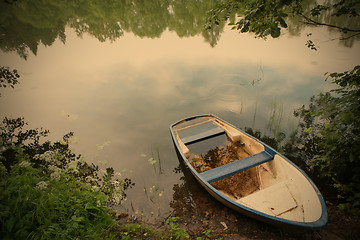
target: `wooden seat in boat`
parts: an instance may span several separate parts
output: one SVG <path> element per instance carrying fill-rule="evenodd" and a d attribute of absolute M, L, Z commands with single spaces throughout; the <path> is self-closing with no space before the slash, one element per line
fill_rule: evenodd
<path fill-rule="evenodd" d="M 266 151 L 262 151 L 262 152 L 255 154 L 245 158 L 241 159 L 235 161 L 221 166 L 204 172 L 200 173 L 200 176 L 206 181 L 210 183 L 233 175 L 251 168 L 269 161 L 273 159 L 273 155 L 270 153 Z"/>
<path fill-rule="evenodd" d="M 220 135 L 225 133 L 225 130 L 215 125 L 211 125 L 204 131 L 200 132 L 193 135 L 187 136 L 183 138 L 181 138 L 181 140 L 185 145 L 189 145 L 206 139 Z"/>

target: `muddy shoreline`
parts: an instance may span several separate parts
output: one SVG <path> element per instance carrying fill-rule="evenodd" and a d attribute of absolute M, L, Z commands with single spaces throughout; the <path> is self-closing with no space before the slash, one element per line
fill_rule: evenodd
<path fill-rule="evenodd" d="M 238 213 L 216 201 L 206 192 L 200 195 L 203 196 L 193 200 L 195 200 L 197 207 L 191 208 L 180 208 L 176 209 L 167 217 L 177 217 L 176 225 L 187 231 L 191 239 L 196 239 L 201 236 L 204 239 L 237 239 L 241 240 L 258 239 L 271 239 L 275 240 L 286 239 L 325 240 L 360 239 L 360 209 L 354 209 L 352 213 L 341 211 L 332 205 L 328 206 L 329 218 L 329 223 L 325 228 L 318 230 L 296 229 L 282 228 L 259 221 Z M 166 219 L 159 219 L 154 222 L 147 222 L 137 218 L 136 222 L 147 226 L 151 226 L 155 231 L 163 231 Z M 134 222 L 134 220 L 130 215 L 119 220 L 123 222 Z"/>
<path fill-rule="evenodd" d="M 256 239 L 272 239 L 276 240 L 285 239 L 325 240 L 360 239 L 360 209 L 353 209 L 349 212 L 339 210 L 336 206 L 328 202 L 327 204 L 329 216 L 329 220 L 328 224 L 324 229 L 316 230 L 280 228 L 251 218 L 236 212 L 217 201 L 194 179 L 188 169 L 185 170 L 185 179 L 183 184 L 174 186 L 174 200 L 169 204 L 173 210 L 167 218 L 171 217 L 178 217 L 177 224 L 189 234 L 191 239 L 196 239 L 201 236 L 203 239 L 237 239 L 241 240 Z M 148 222 L 137 218 L 136 222 L 150 226 L 156 230 L 162 231 L 166 218 L 162 218 L 155 221 Z M 133 216 L 124 216 L 119 220 L 125 222 L 134 222 Z M 210 234 L 204 238 L 204 232 L 206 231 Z M 196 197 L 192 194 L 196 192 Z"/>

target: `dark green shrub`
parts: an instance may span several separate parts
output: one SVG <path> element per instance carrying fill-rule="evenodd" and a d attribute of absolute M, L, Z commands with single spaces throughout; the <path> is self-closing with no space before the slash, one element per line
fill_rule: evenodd
<path fill-rule="evenodd" d="M 37 168 L 33 168 L 26 155 L 17 155 L 19 162 L 11 168 L 11 172 L 6 172 L 4 168 L 2 169 L 0 186 L 2 194 L 0 198 L 1 202 L 0 218 L 2 227 L 1 234 L 4 239 L 85 239 L 101 239 L 100 235 L 106 231 L 114 221 L 106 204 L 107 196 L 98 190 L 95 190 L 85 183 L 71 179 L 68 175 L 63 172 L 57 177 L 42 174 L 45 169 Z"/>
<path fill-rule="evenodd" d="M 315 174 L 322 179 L 326 179 L 336 189 L 341 209 L 347 205 L 360 206 L 360 103 L 360 66 L 356 66 L 353 70 L 340 73 L 333 73 L 329 74 L 327 79 L 331 78 L 333 83 L 337 84 L 338 88 L 313 98 L 308 108 L 302 107 L 295 113 L 301 117 L 303 130 L 302 137 L 309 139 L 303 142 L 312 143 L 315 156 L 312 160 L 308 162 Z"/>

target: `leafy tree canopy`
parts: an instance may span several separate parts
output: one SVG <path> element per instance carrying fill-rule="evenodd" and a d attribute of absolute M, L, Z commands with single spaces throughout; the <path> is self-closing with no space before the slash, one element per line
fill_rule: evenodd
<path fill-rule="evenodd" d="M 255 37 L 264 38 L 269 36 L 276 38 L 280 36 L 282 29 L 289 28 L 289 32 L 293 34 L 299 33 L 300 29 L 308 25 L 315 26 L 325 26 L 332 30 L 339 30 L 342 34 L 341 40 L 346 40 L 345 45 L 351 46 L 354 39 L 359 37 L 360 33 L 360 0 L 352 0 L 346 1 L 342 0 L 334 1 L 325 1 L 321 4 L 314 0 L 307 0 L 303 1 L 297 0 L 226 0 L 210 11 L 208 22 L 204 29 L 212 29 L 213 26 L 225 21 L 230 21 L 229 25 L 233 26 L 233 29 L 237 30 L 241 33 L 245 33 L 249 32 L 255 34 Z M 315 50 L 313 42 L 308 42 L 307 46 Z"/>

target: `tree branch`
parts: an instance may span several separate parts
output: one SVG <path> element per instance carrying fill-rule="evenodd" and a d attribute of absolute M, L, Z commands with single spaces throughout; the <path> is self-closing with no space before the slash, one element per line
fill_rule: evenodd
<path fill-rule="evenodd" d="M 297 12 L 299 15 L 303 17 L 306 21 L 304 21 L 305 24 L 321 26 L 327 26 L 325 27 L 335 28 L 340 30 L 344 32 L 360 32 L 360 29 L 351 29 L 344 27 L 342 27 L 334 25 L 318 22 L 310 18 L 299 12 Z M 357 35 L 356 33 L 355 35 L 351 35 L 353 36 Z"/>
<path fill-rule="evenodd" d="M 346 37 L 341 37 L 340 40 L 345 40 L 349 39 L 358 35 L 360 35 L 360 32 L 357 33 Z"/>

